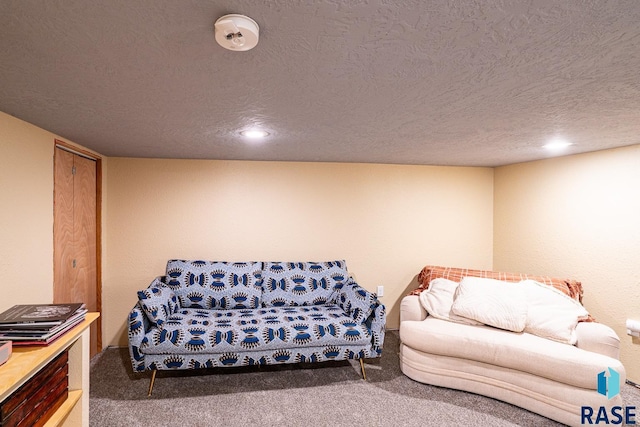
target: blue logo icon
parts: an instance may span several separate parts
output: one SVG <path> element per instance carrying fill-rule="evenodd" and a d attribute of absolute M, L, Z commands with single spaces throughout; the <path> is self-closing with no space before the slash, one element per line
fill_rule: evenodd
<path fill-rule="evenodd" d="M 620 376 L 618 372 L 613 369 L 609 367 L 608 370 L 602 372 L 598 374 L 597 379 L 597 392 L 602 395 L 610 399 L 616 396 L 620 393 Z"/>

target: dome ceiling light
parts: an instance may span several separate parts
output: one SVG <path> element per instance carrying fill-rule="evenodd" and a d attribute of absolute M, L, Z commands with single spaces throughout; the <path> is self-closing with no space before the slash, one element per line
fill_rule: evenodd
<path fill-rule="evenodd" d="M 270 135 L 270 133 L 263 130 L 253 129 L 251 130 L 245 130 L 240 132 L 241 135 L 245 137 L 253 139 L 257 139 L 264 138 Z"/>
<path fill-rule="evenodd" d="M 246 16 L 237 14 L 230 14 L 223 16 L 216 20 L 214 25 L 215 39 L 225 49 L 236 51 L 246 51 L 255 47 L 259 40 L 259 26 L 254 20 Z"/>
<path fill-rule="evenodd" d="M 570 146 L 574 144 L 562 138 L 554 138 L 546 144 L 545 143 L 544 148 L 552 152 L 558 152 L 562 151 L 566 149 Z"/>

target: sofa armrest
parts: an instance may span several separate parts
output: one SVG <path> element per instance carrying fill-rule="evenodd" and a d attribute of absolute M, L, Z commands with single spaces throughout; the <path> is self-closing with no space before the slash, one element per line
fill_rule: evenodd
<path fill-rule="evenodd" d="M 595 322 L 579 322 L 575 329 L 577 338 L 576 347 L 584 350 L 593 352 L 608 356 L 619 360 L 620 344 L 620 340 L 614 330 L 606 325 Z"/>
<path fill-rule="evenodd" d="M 377 296 L 358 285 L 351 277 L 347 282 L 336 287 L 336 294 L 331 298 L 331 302 L 336 304 L 343 309 L 345 313 L 351 317 L 359 324 L 364 324 L 370 332 L 372 336 L 371 347 L 364 357 L 381 357 L 384 340 L 386 323 L 386 310 L 384 305 L 378 300 Z"/>
<path fill-rule="evenodd" d="M 368 319 L 366 319 L 364 323 L 368 326 L 372 335 L 372 344 L 370 353 L 364 357 L 380 357 L 383 349 L 386 326 L 386 309 L 384 305 L 379 302 L 376 297 L 375 309 L 374 307 L 371 314 Z"/>
<path fill-rule="evenodd" d="M 133 308 L 129 314 L 128 321 L 128 344 L 131 361 L 134 372 L 140 372 L 145 370 L 144 355 L 139 351 L 146 334 L 152 327 L 151 323 L 146 316 L 139 303 L 137 303 Z"/>
<path fill-rule="evenodd" d="M 401 302 L 400 313 L 400 322 L 407 321 L 420 321 L 425 319 L 429 315 L 420 302 L 419 296 L 415 295 L 408 295 L 403 298 Z"/>

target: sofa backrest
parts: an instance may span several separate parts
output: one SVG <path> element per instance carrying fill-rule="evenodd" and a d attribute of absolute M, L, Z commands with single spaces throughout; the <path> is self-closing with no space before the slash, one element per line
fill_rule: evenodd
<path fill-rule="evenodd" d="M 265 262 L 262 276 L 263 282 L 263 289 L 262 302 L 264 307 L 289 306 L 300 306 L 324 304 L 332 298 L 336 285 L 346 283 L 349 276 L 344 259 L 339 261 L 317 262 Z"/>
<path fill-rule="evenodd" d="M 183 308 L 229 309 L 256 308 L 261 307 L 262 283 L 262 262 L 228 262 L 189 260 L 169 260 L 167 264 L 166 275 L 167 284 L 174 292 Z"/>

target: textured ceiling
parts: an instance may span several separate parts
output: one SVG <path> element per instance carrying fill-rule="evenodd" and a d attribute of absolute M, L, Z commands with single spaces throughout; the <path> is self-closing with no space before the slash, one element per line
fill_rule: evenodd
<path fill-rule="evenodd" d="M 566 153 L 579 153 L 640 143 L 640 1 L 526 1 L 440 0 L 301 1 L 109 0 L 0 0 L 0 110 L 109 156 L 496 166 L 549 157 L 541 147 L 550 137 L 562 136 L 575 143 Z M 213 22 L 226 13 L 246 14 L 261 26 L 260 44 L 249 52 L 234 52 L 223 49 L 214 41 Z M 253 126 L 265 127 L 272 134 L 261 144 L 246 142 L 237 132 Z"/>

